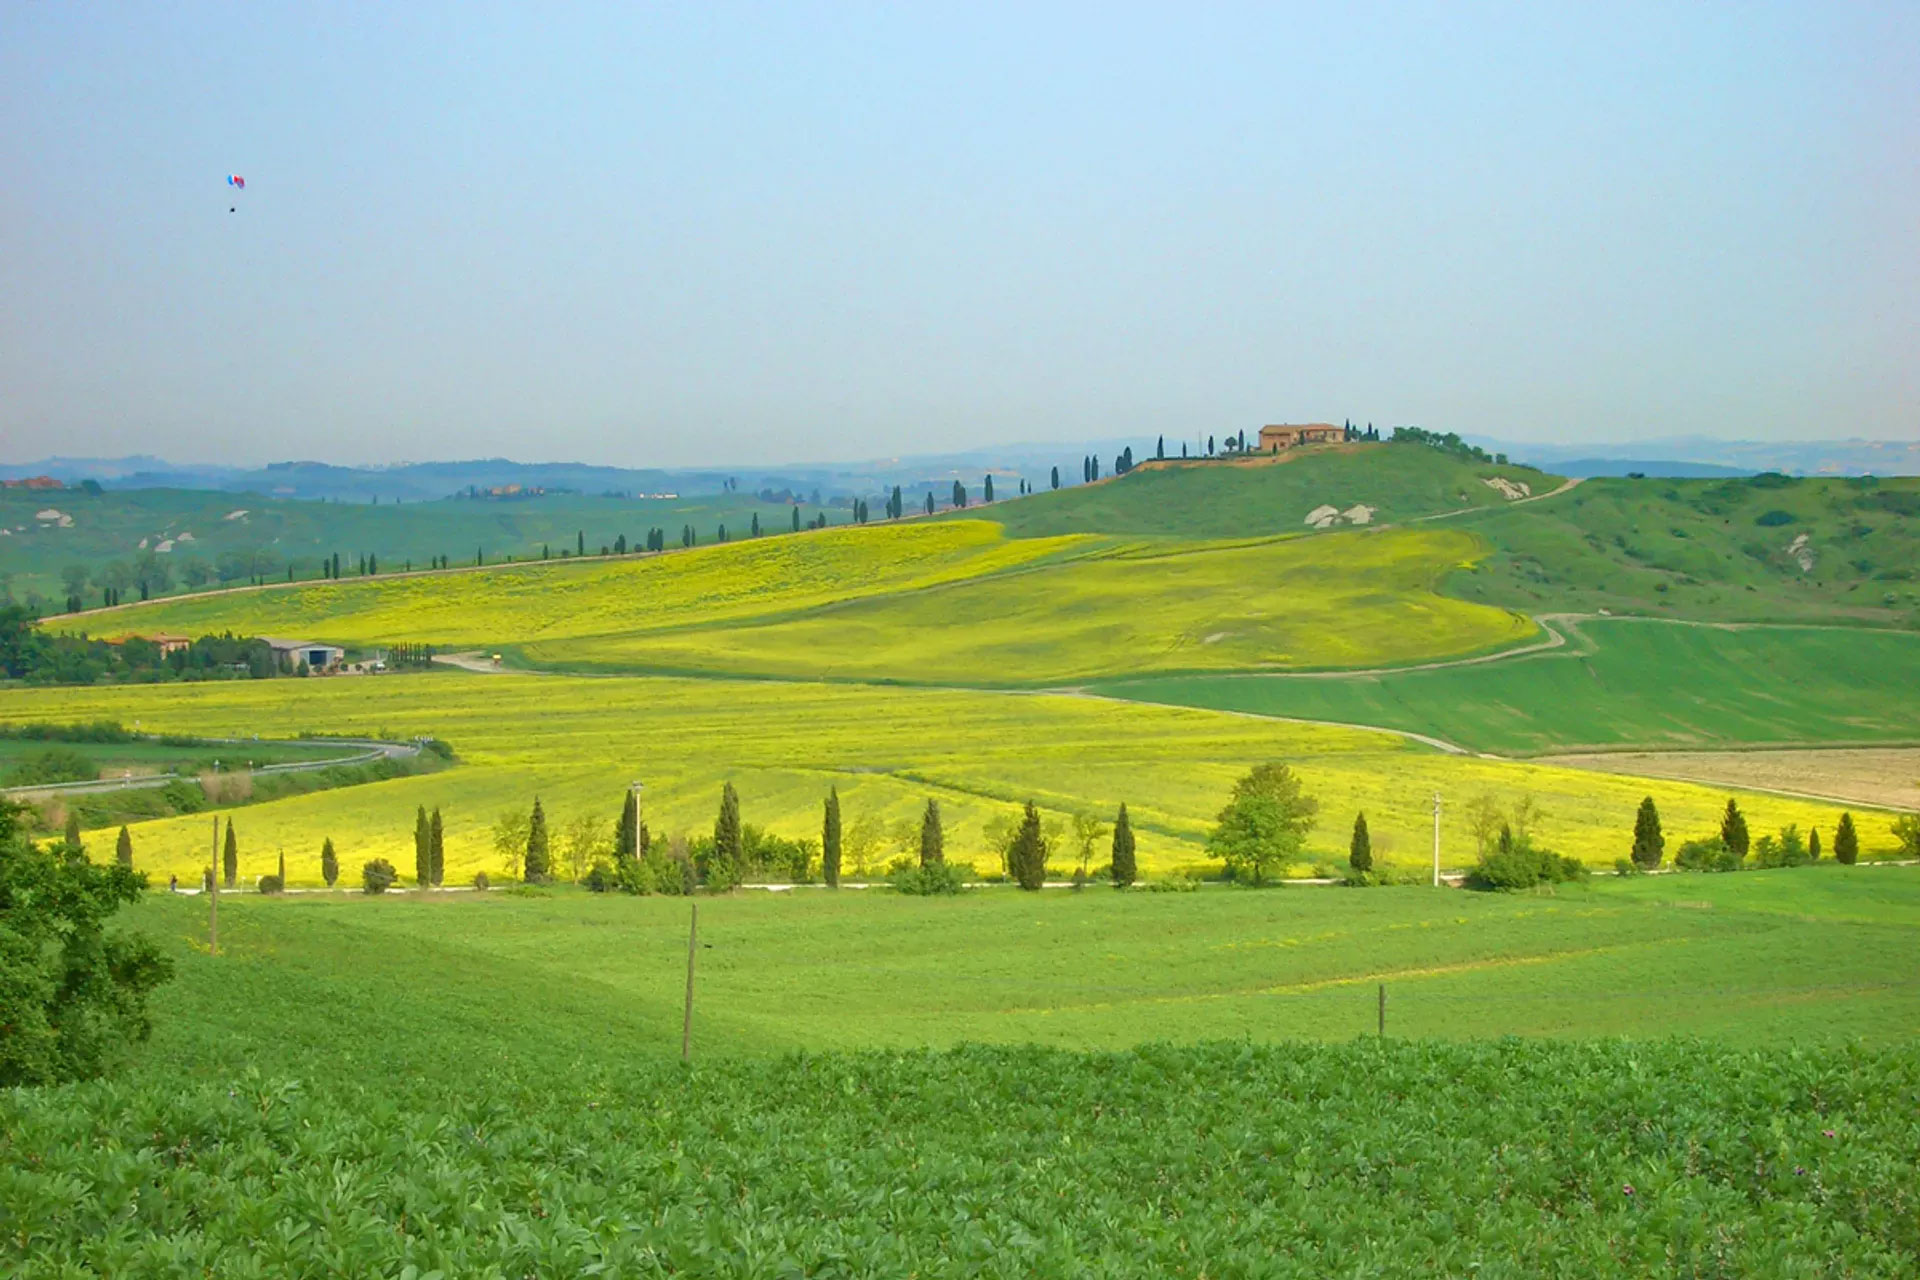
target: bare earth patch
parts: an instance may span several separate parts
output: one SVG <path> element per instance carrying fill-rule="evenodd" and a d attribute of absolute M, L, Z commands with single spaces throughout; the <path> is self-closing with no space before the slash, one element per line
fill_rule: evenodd
<path fill-rule="evenodd" d="M 1890 808 L 1920 810 L 1920 748 L 1851 748 L 1709 752 L 1652 752 L 1576 754 L 1542 757 L 1539 762 L 1613 773 L 1657 777 L 1856 802 Z"/>

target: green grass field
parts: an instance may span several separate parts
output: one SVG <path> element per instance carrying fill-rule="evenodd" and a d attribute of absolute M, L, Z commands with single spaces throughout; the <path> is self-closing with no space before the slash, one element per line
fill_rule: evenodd
<path fill-rule="evenodd" d="M 1263 714 L 1373 724 L 1433 735 L 1478 751 L 1524 754 L 1592 747 L 1716 748 L 1737 745 L 1920 741 L 1920 633 L 1805 627 L 1711 628 L 1650 621 L 1596 618 L 1556 624 L 1571 637 L 1566 647 L 1484 664 L 1333 678 L 1195 676 L 1102 682 L 1093 687 L 1115 696 Z"/>
<path fill-rule="evenodd" d="M 1212 891 L 1189 895 L 983 891 L 940 902 L 861 892 L 749 895 L 702 901 L 692 1069 L 678 1067 L 686 903 L 561 893 L 223 903 L 221 956 L 204 954 L 202 901 L 161 896 L 130 911 L 178 961 L 152 1040 L 121 1080 L 0 1094 L 0 1266 L 11 1275 L 649 1274 L 886 1276 L 1472 1274 L 1908 1274 L 1920 1256 L 1920 1205 L 1911 1177 L 1920 990 L 1911 968 L 1920 877 L 1907 869 L 1832 868 L 1621 882 L 1516 899 L 1432 889 Z M 1373 1040 L 1379 983 L 1388 987 L 1388 1039 Z"/>
<path fill-rule="evenodd" d="M 1462 516 L 1461 525 L 1483 535 L 1497 550 L 1443 585 L 1449 595 L 1534 613 L 1563 611 L 1628 613 L 1716 621 L 1820 621 L 1920 629 L 1920 478 L 1854 479 L 1763 478 L 1739 481 L 1594 479 L 1550 501 Z"/>
<path fill-rule="evenodd" d="M 267 558 L 269 577 L 282 578 L 290 561 L 299 579 L 314 578 L 322 558 L 338 552 L 349 573 L 361 555 L 372 553 L 388 573 L 444 555 L 455 565 L 470 564 L 481 549 L 490 562 L 575 550 L 583 536 L 589 555 L 624 535 L 630 543 L 643 541 L 648 528 L 661 527 L 677 547 L 681 525 L 693 523 L 704 545 L 724 523 L 734 538 L 745 535 L 756 513 L 767 530 L 787 531 L 793 508 L 743 495 L 715 494 L 673 499 L 628 499 L 562 493 L 510 501 L 450 500 L 377 504 L 316 501 L 198 490 L 142 489 L 104 492 L 0 490 L 0 564 L 17 596 L 35 592 L 59 606 L 66 595 L 60 574 L 70 564 L 97 570 L 116 560 L 130 565 L 145 550 L 169 544 L 162 556 L 179 591 L 187 565 L 197 561 L 216 571 L 223 556 L 256 552 Z M 71 525 L 36 518 L 48 509 L 71 517 Z M 833 525 L 846 522 L 845 509 L 825 512 Z M 802 522 L 810 521 L 823 509 L 803 506 Z M 88 588 L 87 604 L 99 604 L 99 591 Z"/>
<path fill-rule="evenodd" d="M 1561 481 L 1529 467 L 1463 462 L 1425 445 L 1378 443 L 1317 447 L 1268 459 L 1161 464 L 1139 468 L 1124 477 L 994 504 L 987 511 L 1015 537 L 1057 536 L 1068 533 L 1102 533 L 1135 537 L 1222 539 L 1304 531 L 1308 513 L 1326 504 L 1344 511 L 1361 504 L 1374 508 L 1374 523 L 1402 522 L 1444 512 L 1506 506 L 1507 500 L 1484 482 L 1489 477 L 1503 477 L 1543 494 Z"/>
<path fill-rule="evenodd" d="M 1204 862 L 1205 838 L 1235 779 L 1257 762 L 1282 759 L 1295 766 L 1323 807 L 1298 872 L 1344 858 L 1354 812 L 1367 812 L 1376 855 L 1389 864 L 1424 865 L 1431 856 L 1431 795 L 1444 793 L 1443 863 L 1460 868 L 1474 859 L 1465 806 L 1483 793 L 1508 806 L 1528 795 L 1541 807 L 1535 832 L 1550 845 L 1608 868 L 1627 848 L 1635 805 L 1653 794 L 1673 840 L 1714 830 L 1725 792 L 1693 784 L 1601 775 L 1562 767 L 1449 756 L 1386 734 L 1077 696 L 768 682 L 431 674 L 352 680 L 282 680 L 119 688 L 16 690 L 0 700 L 0 720 L 138 719 L 149 729 L 291 738 L 304 731 L 446 739 L 462 762 L 443 772 L 290 798 L 239 810 L 240 870 L 246 879 L 274 870 L 283 849 L 293 884 L 317 884 L 320 842 L 333 838 L 350 877 L 371 856 L 410 868 L 415 807 L 444 807 L 449 882 L 504 870 L 488 839 L 500 811 L 541 798 L 556 833 L 581 816 L 611 822 L 630 779 L 646 781 L 645 809 L 656 835 L 710 830 L 723 781 L 739 787 L 746 820 L 791 837 L 816 836 L 828 787 L 839 787 L 849 829 L 874 828 L 874 867 L 917 845 L 917 817 L 928 796 L 943 804 L 949 857 L 997 870 L 983 831 L 1031 797 L 1058 823 L 1079 811 L 1108 819 L 1125 800 L 1138 835 L 1142 867 L 1155 876 Z M 136 863 L 156 876 L 193 880 L 206 859 L 207 818 L 196 814 L 135 825 Z M 1741 799 L 1758 834 L 1791 823 L 1830 832 L 1840 810 L 1825 804 L 1751 794 Z M 1870 853 L 1891 842 L 1882 819 L 1860 812 L 1863 844 Z M 1074 861 L 1062 848 L 1052 860 L 1065 871 Z M 90 836 L 99 849 L 110 848 L 110 831 Z"/>

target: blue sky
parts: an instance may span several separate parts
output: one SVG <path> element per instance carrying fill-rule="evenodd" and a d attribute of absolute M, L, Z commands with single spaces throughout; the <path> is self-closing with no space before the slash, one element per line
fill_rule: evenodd
<path fill-rule="evenodd" d="M 1920 7 L 1821 5 L 608 7 L 31 5 L 0 0 L 0 457 L 155 452 L 179 459 L 383 461 L 496 454 L 642 465 L 872 457 L 1010 441 L 1221 434 L 1271 421 L 1352 418 L 1522 439 L 1627 439 L 1686 433 L 1764 439 L 1920 435 Z"/>

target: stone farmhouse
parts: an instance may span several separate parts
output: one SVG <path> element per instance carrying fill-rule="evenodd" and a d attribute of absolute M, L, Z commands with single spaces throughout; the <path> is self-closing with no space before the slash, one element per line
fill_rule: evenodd
<path fill-rule="evenodd" d="M 1259 451 L 1269 453 L 1310 444 L 1344 442 L 1347 430 L 1342 426 L 1325 423 L 1268 425 L 1261 428 L 1259 435 Z"/>

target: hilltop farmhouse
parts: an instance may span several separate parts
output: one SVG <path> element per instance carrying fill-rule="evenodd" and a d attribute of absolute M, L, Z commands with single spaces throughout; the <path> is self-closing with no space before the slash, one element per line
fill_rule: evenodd
<path fill-rule="evenodd" d="M 1261 428 L 1259 435 L 1259 451 L 1269 453 L 1309 444 L 1336 443 L 1346 440 L 1346 427 L 1327 423 L 1267 425 Z"/>

